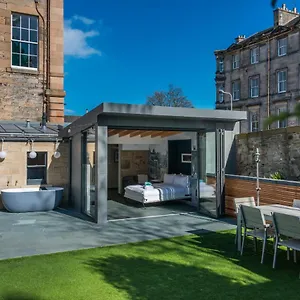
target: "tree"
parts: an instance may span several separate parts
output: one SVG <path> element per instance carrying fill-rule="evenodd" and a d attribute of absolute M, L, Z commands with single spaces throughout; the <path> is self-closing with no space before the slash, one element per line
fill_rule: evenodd
<path fill-rule="evenodd" d="M 163 91 L 156 91 L 153 95 L 148 97 L 147 100 L 146 104 L 149 105 L 158 106 L 179 107 L 193 108 L 193 105 L 190 100 L 188 100 L 186 96 L 185 97 L 181 88 L 174 87 L 171 83 L 169 86 L 169 90 L 167 92 Z"/>
<path fill-rule="evenodd" d="M 277 121 L 281 121 L 286 120 L 291 117 L 295 117 L 300 118 L 300 104 L 297 104 L 293 112 L 288 112 L 286 111 L 281 113 L 277 115 L 272 115 L 265 120 L 264 125 L 264 129 L 266 129 L 273 123 Z"/>

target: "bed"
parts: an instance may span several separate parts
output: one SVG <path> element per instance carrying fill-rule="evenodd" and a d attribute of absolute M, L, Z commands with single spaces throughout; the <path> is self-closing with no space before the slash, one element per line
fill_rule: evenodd
<path fill-rule="evenodd" d="M 124 197 L 132 200 L 140 202 L 144 205 L 146 203 L 151 203 L 183 199 L 191 199 L 190 180 L 189 176 L 181 175 L 165 174 L 163 183 L 155 183 L 152 188 L 146 188 L 142 185 L 130 185 L 125 188 L 125 192 Z"/>

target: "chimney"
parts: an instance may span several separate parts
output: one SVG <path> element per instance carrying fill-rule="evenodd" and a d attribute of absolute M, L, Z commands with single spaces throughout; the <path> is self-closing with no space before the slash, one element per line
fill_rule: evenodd
<path fill-rule="evenodd" d="M 235 38 L 235 41 L 237 44 L 246 39 L 246 36 L 244 35 L 239 35 L 239 36 Z"/>
<path fill-rule="evenodd" d="M 280 26 L 284 26 L 285 25 L 292 20 L 298 17 L 299 15 L 299 14 L 296 7 L 293 8 L 293 10 L 289 10 L 286 5 L 287 4 L 282 4 L 282 7 L 274 10 L 274 27 Z"/>

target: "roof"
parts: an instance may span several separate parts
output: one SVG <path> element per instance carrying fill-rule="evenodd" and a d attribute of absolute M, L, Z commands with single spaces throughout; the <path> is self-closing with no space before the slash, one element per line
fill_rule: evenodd
<path fill-rule="evenodd" d="M 93 126 L 99 122 L 110 128 L 120 128 L 131 127 L 129 129 L 136 129 L 138 120 L 142 120 L 143 125 L 137 129 L 147 128 L 149 130 L 162 130 L 169 127 L 176 128 L 180 130 L 184 129 L 180 127 L 185 121 L 198 127 L 201 122 L 212 123 L 234 123 L 241 120 L 246 120 L 247 116 L 246 112 L 236 111 L 232 111 L 205 109 L 186 108 L 176 107 L 170 107 L 143 105 L 137 105 L 113 103 L 102 103 L 91 111 L 75 121 L 60 132 L 60 136 L 69 137 Z M 126 122 L 122 122 L 126 118 Z M 161 125 L 163 120 L 163 125 Z"/>
<path fill-rule="evenodd" d="M 64 121 L 67 123 L 71 123 L 80 118 L 82 116 L 72 115 L 65 115 L 64 117 Z"/>
<path fill-rule="evenodd" d="M 32 138 L 54 139 L 58 137 L 59 132 L 64 126 L 60 124 L 47 123 L 45 130 L 42 130 L 40 123 L 36 122 L 29 122 L 27 126 L 26 121 L 0 121 L 0 138 L 11 139 L 25 139 Z"/>
<path fill-rule="evenodd" d="M 300 22 L 300 16 L 298 16 L 283 26 L 274 26 L 256 33 L 243 40 L 238 43 L 234 43 L 230 45 L 227 49 L 220 50 L 216 50 L 214 54 L 218 54 L 224 52 L 229 52 L 242 48 L 246 47 L 266 39 L 274 37 L 280 34 L 294 30 L 295 28 L 299 26 Z"/>

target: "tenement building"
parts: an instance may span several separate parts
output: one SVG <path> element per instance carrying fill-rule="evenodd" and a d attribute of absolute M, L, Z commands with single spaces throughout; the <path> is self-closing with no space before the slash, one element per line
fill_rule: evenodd
<path fill-rule="evenodd" d="M 235 43 L 231 44 L 227 49 L 215 51 L 217 69 L 215 78 L 216 86 L 216 109 L 230 109 L 232 104 L 234 110 L 244 110 L 248 111 L 248 121 L 243 122 L 241 126 L 241 132 L 250 132 L 262 130 L 264 120 L 271 115 L 278 114 L 284 111 L 293 111 L 294 107 L 300 100 L 300 36 L 299 32 L 300 24 L 300 16 L 296 8 L 290 10 L 283 4 L 282 7 L 274 10 L 274 23 L 272 27 L 259 32 L 247 37 L 243 35 L 239 36 L 235 39 Z M 282 127 L 299 125 L 299 120 L 295 118 L 291 118 L 287 121 L 280 121 L 272 125 L 271 128 L 282 128 Z"/>

